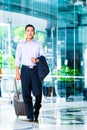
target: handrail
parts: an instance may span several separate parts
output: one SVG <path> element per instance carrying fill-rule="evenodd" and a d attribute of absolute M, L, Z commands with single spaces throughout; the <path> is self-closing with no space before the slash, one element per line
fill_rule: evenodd
<path fill-rule="evenodd" d="M 87 76 L 57 76 L 53 75 L 49 75 L 45 78 L 76 78 L 83 79 L 87 78 Z M 15 74 L 0 74 L 1 77 L 11 77 L 15 78 Z"/>
<path fill-rule="evenodd" d="M 87 76 L 59 76 L 51 75 L 46 77 L 49 78 L 47 77 L 52 78 L 78 78 L 82 79 L 83 78 L 87 78 Z"/>

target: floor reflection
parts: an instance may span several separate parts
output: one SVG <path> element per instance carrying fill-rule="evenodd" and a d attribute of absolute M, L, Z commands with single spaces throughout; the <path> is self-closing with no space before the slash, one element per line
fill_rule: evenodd
<path fill-rule="evenodd" d="M 78 124 L 84 124 L 84 115 L 82 113 L 81 109 L 73 108 L 68 108 L 70 109 L 65 109 L 61 110 L 61 124 L 70 124 L 68 125 L 73 124 L 71 125 Z"/>
<path fill-rule="evenodd" d="M 3 130 L 36 130 L 42 130 L 46 128 L 48 129 L 46 130 L 54 130 L 52 129 L 55 125 L 55 129 L 57 128 L 59 130 L 65 130 L 69 129 L 74 130 L 78 129 L 81 130 L 83 129 L 86 130 L 85 126 L 87 125 L 87 102 L 65 102 L 65 100 L 60 100 L 52 99 L 54 100 L 48 99 L 44 99 L 42 107 L 40 113 L 39 119 L 39 123 L 32 123 L 28 122 L 26 116 L 19 116 L 17 119 L 17 117 L 14 110 L 14 106 L 11 104 L 5 102 L 1 100 L 0 105 L 0 129 Z M 80 127 L 81 129 L 79 129 Z"/>
<path fill-rule="evenodd" d="M 55 110 L 50 110 L 42 111 L 42 114 L 40 116 L 40 123 L 42 123 L 46 124 L 44 123 L 48 124 L 46 123 L 51 124 L 57 124 L 57 123 L 61 125 L 70 125 L 79 124 L 77 125 L 81 124 L 85 124 L 85 115 L 86 117 L 85 112 L 87 115 L 87 109 L 85 108 L 86 109 L 82 108 L 65 108 L 67 109 Z"/>
<path fill-rule="evenodd" d="M 23 117 L 20 118 L 20 116 L 17 120 L 16 118 L 13 128 L 13 130 L 28 130 L 35 129 L 39 127 L 39 124 L 35 123 L 31 123 L 26 120 L 26 116 L 25 118 Z"/>

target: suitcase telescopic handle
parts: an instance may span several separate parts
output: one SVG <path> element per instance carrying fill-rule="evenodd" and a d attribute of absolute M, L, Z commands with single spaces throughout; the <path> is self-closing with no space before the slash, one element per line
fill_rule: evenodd
<path fill-rule="evenodd" d="M 17 98 L 18 99 L 19 99 L 19 95 L 17 87 L 17 82 L 15 77 L 14 79 L 14 84 L 16 92 Z"/>

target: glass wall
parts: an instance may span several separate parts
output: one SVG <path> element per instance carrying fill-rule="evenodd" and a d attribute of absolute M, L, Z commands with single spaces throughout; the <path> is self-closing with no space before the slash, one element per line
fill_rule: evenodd
<path fill-rule="evenodd" d="M 84 16 L 86 19 L 86 1 L 81 0 L 79 1 L 72 1 L 69 0 L 65 1 L 58 1 L 58 32 L 57 51 L 57 71 L 55 71 L 55 72 L 58 77 L 57 82 L 56 80 L 57 92 L 61 97 L 65 96 L 66 97 L 66 101 L 73 101 L 78 100 L 80 101 L 84 99 L 83 90 L 86 86 L 86 68 L 85 64 L 86 60 L 85 61 L 86 54 L 84 54 L 85 52 L 86 47 L 85 32 L 86 26 Z"/>
<path fill-rule="evenodd" d="M 87 79 L 86 66 L 87 59 L 86 52 L 87 54 L 86 32 L 87 27 L 86 20 L 87 19 L 86 12 L 87 14 L 86 1 L 84 0 L 50 0 L 52 1 L 44 0 L 19 0 L 21 1 L 15 0 L 14 1 L 8 0 L 1 0 L 0 3 L 0 58 L 0 67 L 2 72 L 1 76 L 1 80 L 0 91 L 2 97 L 5 96 L 5 97 L 11 95 L 14 89 L 13 86 L 13 80 L 15 76 L 15 53 L 16 47 L 19 41 L 25 38 L 24 33 L 24 29 L 25 25 L 30 23 L 34 25 L 36 30 L 35 37 L 35 38 L 41 42 L 45 51 L 47 60 L 50 70 L 50 72 L 48 76 L 44 79 L 43 86 L 43 95 L 47 97 L 58 97 L 63 98 L 67 101 L 83 100 L 83 89 L 86 88 L 87 84 L 86 77 Z"/>

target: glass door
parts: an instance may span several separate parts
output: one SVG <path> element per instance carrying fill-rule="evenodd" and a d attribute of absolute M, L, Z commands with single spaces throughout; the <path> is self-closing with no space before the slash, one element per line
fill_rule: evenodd
<path fill-rule="evenodd" d="M 84 40 L 82 41 L 83 32 L 85 28 L 84 28 L 82 24 L 83 18 L 81 13 L 82 11 L 84 12 L 85 7 L 83 2 L 72 1 L 68 1 L 68 0 L 64 2 L 59 0 L 58 5 L 58 33 L 57 50 L 57 69 L 55 72 L 55 73 L 58 77 L 57 82 L 56 80 L 57 92 L 60 97 L 65 97 L 67 102 L 68 101 L 83 100 L 83 96 L 84 80 L 84 67 L 83 62 L 84 58 L 83 56 L 84 52 L 83 47 L 84 49 Z"/>

